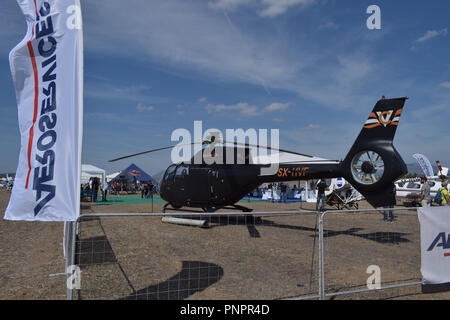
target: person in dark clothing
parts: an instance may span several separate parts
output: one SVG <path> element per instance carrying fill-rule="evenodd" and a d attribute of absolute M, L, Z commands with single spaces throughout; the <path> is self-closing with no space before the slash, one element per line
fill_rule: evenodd
<path fill-rule="evenodd" d="M 147 198 L 151 198 L 153 197 L 153 193 L 154 185 L 150 182 L 148 186 L 148 189 Z"/>
<path fill-rule="evenodd" d="M 286 204 L 287 198 L 287 185 L 283 183 L 281 183 L 280 186 L 281 197 L 280 198 L 280 202 L 284 201 Z"/>
<path fill-rule="evenodd" d="M 325 190 L 329 190 L 329 188 L 323 178 L 320 181 L 315 188 L 317 191 L 318 189 L 316 207 L 316 212 L 318 209 L 319 203 L 322 202 L 321 209 L 322 213 L 324 211 L 325 201 L 326 196 L 325 195 Z"/>
<path fill-rule="evenodd" d="M 97 202 L 97 199 L 99 187 L 99 180 L 96 176 L 94 179 L 93 177 L 92 186 L 93 198 L 93 202 Z"/>
<path fill-rule="evenodd" d="M 149 189 L 148 184 L 144 184 L 142 194 L 142 198 L 147 198 L 148 191 Z"/>

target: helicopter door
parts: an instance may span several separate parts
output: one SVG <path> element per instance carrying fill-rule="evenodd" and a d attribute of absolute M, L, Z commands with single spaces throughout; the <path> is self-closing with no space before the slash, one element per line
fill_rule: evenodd
<path fill-rule="evenodd" d="M 190 168 L 189 175 L 185 177 L 185 186 L 186 196 L 192 204 L 204 204 L 210 202 L 209 180 L 209 176 L 208 169 L 204 168 L 200 168 L 191 166 Z"/>
<path fill-rule="evenodd" d="M 226 202 L 230 191 L 229 186 L 228 180 L 225 176 L 225 169 L 221 168 L 212 169 L 209 175 L 210 195 L 211 199 L 219 203 Z"/>
<path fill-rule="evenodd" d="M 214 168 L 209 170 L 209 183 L 210 199 L 218 204 L 223 203 L 227 201 L 230 190 L 229 189 L 229 185 L 228 180 L 225 176 L 225 169 L 221 168 Z"/>

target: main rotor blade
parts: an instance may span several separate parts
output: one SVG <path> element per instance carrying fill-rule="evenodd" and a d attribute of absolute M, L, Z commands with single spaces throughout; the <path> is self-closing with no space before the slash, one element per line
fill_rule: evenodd
<path fill-rule="evenodd" d="M 128 155 L 114 159 L 108 161 L 110 162 L 113 162 L 124 159 L 128 158 L 145 154 L 153 152 L 165 150 L 173 148 L 177 146 L 183 146 L 197 144 L 201 142 L 192 142 L 194 143 L 184 144 L 178 145 L 159 148 L 153 149 L 146 151 L 129 155 Z"/>
<path fill-rule="evenodd" d="M 235 142 L 231 142 L 223 140 L 215 142 L 217 144 L 227 144 L 240 145 L 248 147 L 264 148 L 264 149 L 277 151 L 281 152 L 286 153 L 313 158 L 313 156 L 292 151 L 283 149 L 273 148 L 272 147 L 256 145 L 252 144 Z M 186 144 L 179 144 L 172 146 L 165 147 L 153 149 L 121 157 L 115 159 L 109 160 L 109 162 L 113 162 L 128 158 L 145 154 L 169 149 L 173 148 L 177 146 L 184 146 L 198 144 L 202 144 L 215 143 L 213 142 L 206 141 L 202 141 L 200 142 L 194 142 Z"/>
<path fill-rule="evenodd" d="M 261 148 L 271 150 L 297 155 L 313 158 L 315 156 L 300 153 L 293 151 L 282 149 L 274 148 L 266 146 L 263 146 L 245 143 L 234 142 L 230 142 L 223 140 L 222 139 L 221 143 L 225 144 L 227 143 L 236 145 L 240 145 L 244 146 Z"/>

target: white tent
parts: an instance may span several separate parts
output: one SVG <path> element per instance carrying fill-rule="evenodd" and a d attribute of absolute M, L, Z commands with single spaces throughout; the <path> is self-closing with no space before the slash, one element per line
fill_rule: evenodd
<path fill-rule="evenodd" d="M 106 176 L 106 172 L 102 169 L 88 164 L 82 164 L 81 183 L 83 184 L 88 183 L 90 178 L 93 177 L 99 177 L 101 180 L 101 186 L 103 186 L 105 181 Z"/>
<path fill-rule="evenodd" d="M 117 171 L 119 172 L 115 172 L 106 176 L 107 181 L 109 182 L 121 173 L 121 171 Z"/>

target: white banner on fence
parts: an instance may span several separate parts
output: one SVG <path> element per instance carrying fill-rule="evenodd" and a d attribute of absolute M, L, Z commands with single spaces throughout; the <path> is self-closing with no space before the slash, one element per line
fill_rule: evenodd
<path fill-rule="evenodd" d="M 445 206 L 439 207 L 423 207 L 418 209 L 420 225 L 421 247 L 421 272 L 425 284 L 431 284 L 450 283 L 450 207 Z"/>
<path fill-rule="evenodd" d="M 79 215 L 80 179 L 83 108 L 82 102 L 83 92 L 83 46 L 81 12 L 79 0 L 17 0 L 26 20 L 28 28 L 26 36 L 10 53 L 10 65 L 17 98 L 19 127 L 21 136 L 21 146 L 12 195 L 4 218 L 10 220 L 53 221 L 75 221 Z"/>

